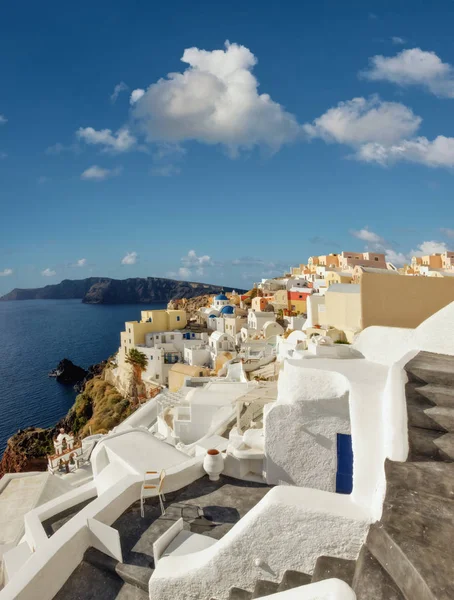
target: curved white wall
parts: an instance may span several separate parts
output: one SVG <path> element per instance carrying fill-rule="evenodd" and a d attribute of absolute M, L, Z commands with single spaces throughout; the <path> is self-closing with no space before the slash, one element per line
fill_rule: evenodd
<path fill-rule="evenodd" d="M 315 490 L 283 486 L 274 488 L 222 538 L 208 549 L 185 556 L 172 556 L 161 560 L 149 583 L 150 598 L 195 600 L 214 597 L 223 600 L 228 598 L 229 588 L 235 586 L 251 590 L 259 577 L 279 582 L 287 568 L 312 573 L 318 556 L 325 554 L 355 559 L 369 527 L 368 519 L 361 509 L 353 504 L 349 496 L 341 496 Z M 267 565 L 266 571 L 255 566 L 256 558 Z"/>
<path fill-rule="evenodd" d="M 309 360 L 286 360 L 280 373 L 278 402 L 270 406 L 265 416 L 265 446 L 267 482 L 274 484 L 284 483 L 309 487 L 334 492 L 336 488 L 337 454 L 337 433 L 351 434 L 349 391 L 351 385 L 348 378 L 343 374 L 327 368 L 332 365 L 341 366 L 348 361 L 311 359 Z M 310 368 L 311 364 L 319 368 Z"/>

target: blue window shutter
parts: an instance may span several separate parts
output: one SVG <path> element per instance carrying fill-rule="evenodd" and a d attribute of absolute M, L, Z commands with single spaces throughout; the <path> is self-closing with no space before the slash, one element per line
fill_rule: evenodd
<path fill-rule="evenodd" d="M 353 487 L 353 459 L 352 440 L 351 435 L 345 434 L 337 434 L 337 462 L 336 485 L 336 493 L 350 494 Z"/>

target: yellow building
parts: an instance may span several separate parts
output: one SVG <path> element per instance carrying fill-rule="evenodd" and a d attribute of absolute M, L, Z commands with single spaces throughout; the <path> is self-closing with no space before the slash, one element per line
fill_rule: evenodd
<path fill-rule="evenodd" d="M 279 290 L 275 291 L 273 295 L 269 300 L 274 305 L 275 310 L 284 309 L 288 309 L 288 298 L 287 289 L 282 289 L 284 290 Z"/>
<path fill-rule="evenodd" d="M 125 331 L 121 333 L 121 346 L 127 350 L 137 345 L 145 344 L 145 335 L 151 333 L 184 329 L 187 324 L 187 315 L 185 310 L 152 310 L 150 311 L 141 311 L 141 321 L 130 321 L 125 323 Z"/>
<path fill-rule="evenodd" d="M 337 271 L 326 271 L 324 278 L 326 282 L 326 288 L 333 284 L 338 283 L 343 284 L 347 284 L 352 283 L 352 273 Z"/>
<path fill-rule="evenodd" d="M 435 253 L 437 254 L 426 255 L 419 257 L 413 256 L 411 260 L 411 267 L 417 271 L 421 271 L 421 267 L 427 267 L 430 269 L 441 269 L 443 264 L 442 259 L 442 253 Z"/>
<path fill-rule="evenodd" d="M 339 285 L 332 285 L 325 294 L 325 311 L 319 311 L 319 320 L 321 326 L 332 326 L 343 331 L 347 340 L 351 342 L 357 332 L 370 326 L 385 326 L 407 328 L 415 328 L 437 311 L 454 301 L 454 277 L 408 277 L 396 276 L 392 273 L 373 273 L 364 270 L 359 284 Z"/>
<path fill-rule="evenodd" d="M 184 386 L 185 380 L 188 377 L 210 377 L 211 370 L 208 367 L 192 366 L 181 363 L 177 363 L 172 366 L 169 371 L 169 376 L 168 387 L 171 392 L 176 392 Z"/>

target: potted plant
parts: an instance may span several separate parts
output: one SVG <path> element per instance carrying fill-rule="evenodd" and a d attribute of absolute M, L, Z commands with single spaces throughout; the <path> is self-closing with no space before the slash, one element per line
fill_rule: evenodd
<path fill-rule="evenodd" d="M 223 470 L 224 466 L 224 459 L 222 455 L 219 450 L 215 449 L 208 449 L 203 462 L 203 467 L 206 473 L 208 474 L 211 481 L 218 481 L 220 475 Z"/>

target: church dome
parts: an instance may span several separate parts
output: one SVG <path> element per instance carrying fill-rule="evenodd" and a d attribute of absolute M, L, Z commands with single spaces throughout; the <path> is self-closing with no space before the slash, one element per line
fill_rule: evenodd
<path fill-rule="evenodd" d="M 225 315 L 229 314 L 234 314 L 234 309 L 232 306 L 228 305 L 226 306 L 224 306 L 220 311 L 221 314 Z"/>
<path fill-rule="evenodd" d="M 228 299 L 224 293 L 221 293 L 215 297 L 215 300 L 222 301 L 227 301 Z"/>

